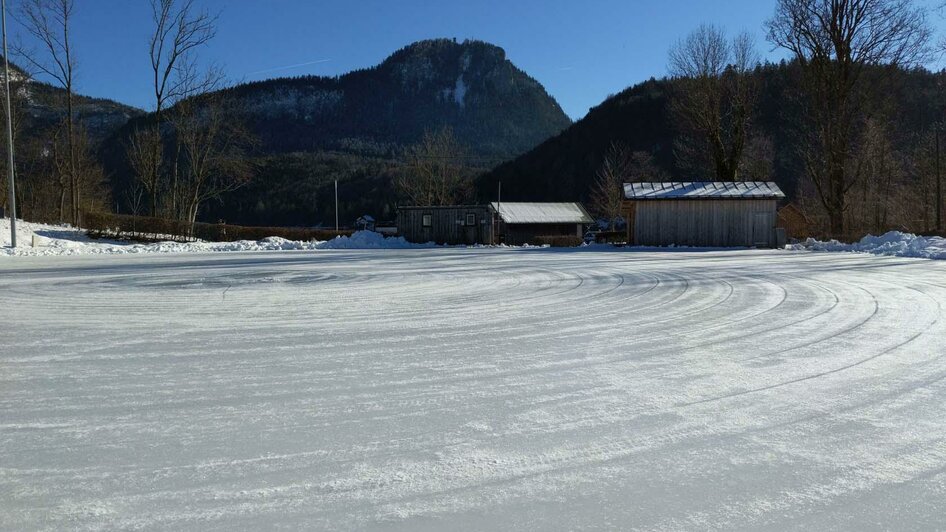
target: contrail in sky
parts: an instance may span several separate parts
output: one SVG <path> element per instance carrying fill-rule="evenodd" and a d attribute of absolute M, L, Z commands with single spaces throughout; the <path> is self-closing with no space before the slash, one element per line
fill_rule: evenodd
<path fill-rule="evenodd" d="M 317 64 L 324 63 L 331 61 L 333 59 L 321 59 L 313 61 L 296 64 L 277 67 L 248 73 L 248 75 L 252 75 L 272 72 L 291 69 L 305 66 Z"/>

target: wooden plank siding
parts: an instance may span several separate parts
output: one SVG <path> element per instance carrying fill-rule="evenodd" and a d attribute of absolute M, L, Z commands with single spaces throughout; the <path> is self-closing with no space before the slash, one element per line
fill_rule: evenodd
<path fill-rule="evenodd" d="M 752 199 L 734 198 L 729 199 L 677 199 L 624 201 L 624 211 L 632 223 L 628 224 L 629 239 L 634 245 L 657 246 L 744 247 L 775 247 L 776 199 Z"/>
<path fill-rule="evenodd" d="M 530 244 L 535 242 L 536 237 L 547 236 L 573 236 L 582 237 L 584 233 L 583 229 L 585 225 L 572 223 L 544 224 L 507 224 L 502 224 L 501 232 L 505 243 L 512 245 Z"/>
<path fill-rule="evenodd" d="M 410 242 L 419 243 L 434 242 L 440 244 L 474 244 L 479 243 L 488 244 L 493 241 L 493 227 L 492 210 L 487 206 L 471 206 L 399 207 L 397 217 L 398 233 Z M 423 215 L 430 215 L 431 223 L 428 228 L 423 225 Z M 467 214 L 473 214 L 475 218 L 473 225 L 467 225 Z"/>

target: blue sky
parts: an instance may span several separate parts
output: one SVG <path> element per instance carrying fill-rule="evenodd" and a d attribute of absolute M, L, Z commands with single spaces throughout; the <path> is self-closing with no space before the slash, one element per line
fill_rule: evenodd
<path fill-rule="evenodd" d="M 578 119 L 607 96 L 637 82 L 666 74 L 667 51 L 673 42 L 704 21 L 720 25 L 732 32 L 747 30 L 757 37 L 761 55 L 771 58 L 782 57 L 764 41 L 763 23 L 774 11 L 775 0 L 439 0 L 197 0 L 209 10 L 220 14 L 218 35 L 202 56 L 223 66 L 232 82 L 307 74 L 334 75 L 377 64 L 395 50 L 416 40 L 438 37 L 474 38 L 500 45 L 515 64 L 540 81 L 571 117 Z M 147 0 L 77 0 L 73 33 L 79 61 L 77 87 L 81 93 L 110 98 L 150 110 L 151 105 L 146 41 L 151 23 Z"/>

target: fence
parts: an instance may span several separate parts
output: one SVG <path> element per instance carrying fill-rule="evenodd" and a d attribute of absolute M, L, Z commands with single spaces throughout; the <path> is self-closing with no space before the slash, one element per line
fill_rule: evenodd
<path fill-rule="evenodd" d="M 316 229 L 277 227 L 250 227 L 224 224 L 190 223 L 159 218 L 91 212 L 82 212 L 82 224 L 92 238 L 109 238 L 123 240 L 146 241 L 170 241 L 185 242 L 201 240 L 214 241 L 260 240 L 267 237 L 279 237 L 296 241 L 327 240 L 342 235 L 350 235 L 354 231 L 346 230 L 339 231 Z"/>

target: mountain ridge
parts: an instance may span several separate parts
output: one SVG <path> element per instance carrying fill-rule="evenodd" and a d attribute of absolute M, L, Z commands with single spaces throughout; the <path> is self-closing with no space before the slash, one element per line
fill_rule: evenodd
<path fill-rule="evenodd" d="M 220 91 L 225 97 L 245 100 L 248 118 L 262 133 L 262 139 L 271 151 L 287 152 L 317 149 L 367 149 L 381 152 L 416 141 L 427 128 L 450 127 L 461 142 L 475 154 L 502 157 L 519 154 L 572 123 L 555 100 L 539 82 L 511 63 L 502 48 L 482 41 L 467 40 L 459 43 L 449 39 L 431 39 L 412 43 L 394 52 L 377 65 L 336 76 L 314 76 L 280 77 L 240 84 Z M 291 133 L 272 131 L 292 121 Z"/>

